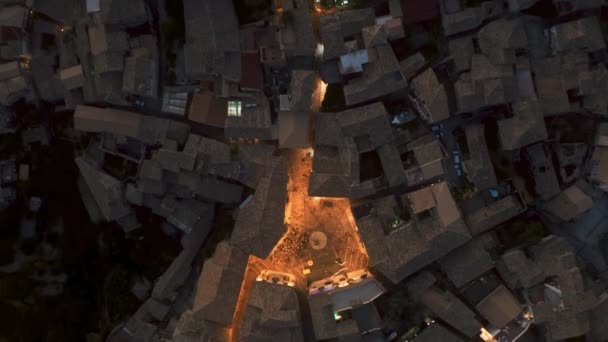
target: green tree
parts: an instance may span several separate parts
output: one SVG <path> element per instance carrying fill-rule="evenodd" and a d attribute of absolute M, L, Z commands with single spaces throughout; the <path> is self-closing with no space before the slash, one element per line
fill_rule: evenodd
<path fill-rule="evenodd" d="M 548 234 L 542 222 L 536 219 L 526 220 L 521 220 L 517 220 L 507 225 L 505 229 L 506 233 L 510 236 L 510 241 L 513 246 L 530 245 L 537 243 Z"/>
<path fill-rule="evenodd" d="M 111 269 L 105 278 L 103 284 L 101 298 L 103 302 L 100 306 L 104 310 L 103 315 L 105 315 L 105 329 L 110 329 L 116 324 L 133 313 L 137 307 L 137 299 L 130 293 L 131 284 L 129 271 L 123 265 L 118 265 Z"/>

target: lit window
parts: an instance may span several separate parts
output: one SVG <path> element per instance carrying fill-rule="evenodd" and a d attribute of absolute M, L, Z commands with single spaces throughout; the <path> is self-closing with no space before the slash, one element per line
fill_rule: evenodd
<path fill-rule="evenodd" d="M 230 116 L 241 117 L 241 101 L 228 101 L 228 110 L 227 115 Z"/>

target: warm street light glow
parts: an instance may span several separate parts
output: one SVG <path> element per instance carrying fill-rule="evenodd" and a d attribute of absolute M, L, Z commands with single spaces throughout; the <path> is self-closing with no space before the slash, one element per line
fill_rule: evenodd
<path fill-rule="evenodd" d="M 311 147 L 310 147 L 306 149 L 307 153 L 307 156 L 308 154 L 311 158 L 314 157 L 314 149 Z"/>
<path fill-rule="evenodd" d="M 497 341 L 494 339 L 494 337 L 489 331 L 482 327 L 480 336 L 481 338 L 482 339 L 487 342 L 493 342 Z"/>
<path fill-rule="evenodd" d="M 321 104 L 324 99 L 327 87 L 327 83 L 323 82 L 320 78 L 317 83 L 317 87 L 319 94 Z"/>
<path fill-rule="evenodd" d="M 321 58 L 323 56 L 324 52 L 324 45 L 322 43 L 318 43 L 315 52 L 315 56 L 319 58 Z"/>

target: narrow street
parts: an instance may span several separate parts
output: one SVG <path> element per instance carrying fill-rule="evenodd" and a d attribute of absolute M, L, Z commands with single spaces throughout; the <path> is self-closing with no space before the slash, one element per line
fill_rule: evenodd
<path fill-rule="evenodd" d="M 340 273 L 366 269 L 369 265 L 368 256 L 356 230 L 355 222 L 351 212 L 350 200 L 345 198 L 321 198 L 308 196 L 308 189 L 314 153 L 314 125 L 316 113 L 320 112 L 327 85 L 322 80 L 319 73 L 322 56 L 316 56 L 315 67 L 315 88 L 312 94 L 310 117 L 310 148 L 286 151 L 285 155 L 288 160 L 288 171 L 289 179 L 287 187 L 288 199 L 286 204 L 284 222 L 288 230 L 267 259 L 250 257 L 235 316 L 234 323 L 242 320 L 253 283 L 257 275 L 266 270 L 290 273 L 296 278 L 296 285 L 303 321 L 302 329 L 306 340 L 314 340 L 312 322 L 308 305 L 308 287 L 311 282 L 332 276 L 336 272 Z M 231 331 L 233 341 L 239 331 Z M 311 20 L 319 20 L 316 15 Z M 232 326 L 239 326 L 237 322 Z"/>

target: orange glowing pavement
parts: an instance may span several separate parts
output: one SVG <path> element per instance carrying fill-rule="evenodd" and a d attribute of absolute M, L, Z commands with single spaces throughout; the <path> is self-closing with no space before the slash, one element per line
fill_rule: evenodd
<path fill-rule="evenodd" d="M 309 148 L 289 151 L 289 179 L 287 190 L 289 199 L 286 204 L 284 222 L 289 230 L 277 244 L 267 259 L 261 259 L 250 255 L 246 274 L 242 285 L 230 335 L 232 341 L 238 340 L 238 328 L 243 317 L 252 287 L 256 277 L 262 270 L 269 269 L 275 271 L 290 273 L 296 277 L 296 287 L 301 291 L 308 291 L 305 270 L 314 260 L 327 259 L 340 261 L 343 268 L 351 271 L 368 268 L 368 257 L 364 247 L 359 238 L 350 208 L 350 200 L 343 198 L 324 198 L 308 196 L 308 187 L 312 164 L 313 151 Z M 324 236 L 323 246 L 315 245 L 311 236 Z"/>

